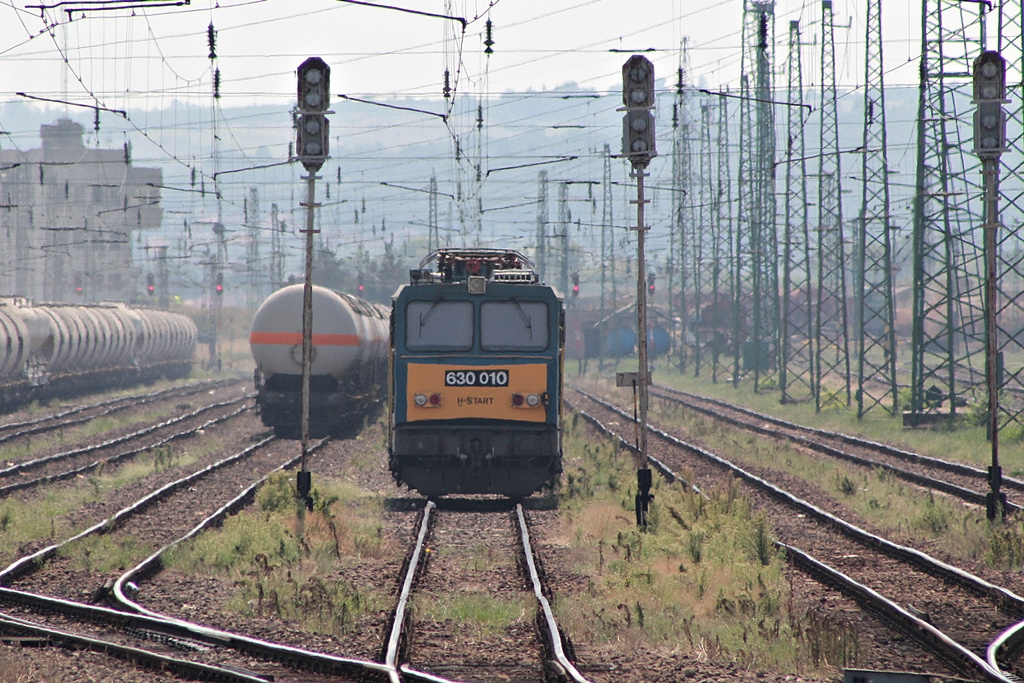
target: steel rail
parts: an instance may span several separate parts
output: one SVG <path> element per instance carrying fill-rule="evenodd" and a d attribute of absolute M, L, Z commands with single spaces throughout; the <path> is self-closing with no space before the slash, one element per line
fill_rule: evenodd
<path fill-rule="evenodd" d="M 542 610 L 550 647 L 556 663 L 560 666 L 563 673 L 576 683 L 590 683 L 587 679 L 579 672 L 565 654 L 561 637 L 561 632 L 556 621 L 549 602 L 544 594 L 540 578 L 537 569 L 522 504 L 517 502 L 516 511 L 519 524 L 522 547 L 534 593 Z"/>
<path fill-rule="evenodd" d="M 267 683 L 267 677 L 247 674 L 233 669 L 176 658 L 110 641 L 95 638 L 48 627 L 25 620 L 8 617 L 0 617 L 0 631 L 7 633 L 14 632 L 27 633 L 57 643 L 65 643 L 79 649 L 86 649 L 96 652 L 135 662 L 144 666 L 186 674 L 201 680 L 215 680 L 230 683 Z"/>
<path fill-rule="evenodd" d="M 416 577 L 421 568 L 424 556 L 424 547 L 431 524 L 431 516 L 437 505 L 432 501 L 428 501 L 424 507 L 419 530 L 413 552 L 410 558 L 392 621 L 392 627 L 385 653 L 385 664 L 389 669 L 389 679 L 394 683 L 400 683 L 401 679 L 397 660 L 399 654 L 401 641 L 405 631 L 408 603 Z M 408 675 L 426 680 L 424 673 L 409 669 Z"/>

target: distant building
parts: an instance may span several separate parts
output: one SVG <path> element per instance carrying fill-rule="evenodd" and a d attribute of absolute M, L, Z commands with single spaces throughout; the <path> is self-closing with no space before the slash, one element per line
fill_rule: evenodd
<path fill-rule="evenodd" d="M 60 119 L 54 124 L 40 126 L 41 148 L 26 150 L 0 150 L 0 242 L 0 295 L 20 295 L 39 301 L 70 302 L 127 301 L 140 291 L 139 274 L 133 266 L 130 241 L 135 231 L 159 228 L 163 212 L 160 206 L 161 169 L 133 167 L 131 163 L 129 145 L 122 149 L 88 149 L 83 142 L 83 126 L 68 119 Z"/>

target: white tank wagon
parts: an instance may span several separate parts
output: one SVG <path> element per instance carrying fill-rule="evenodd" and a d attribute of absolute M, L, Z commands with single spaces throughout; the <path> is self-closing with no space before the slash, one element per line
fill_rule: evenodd
<path fill-rule="evenodd" d="M 150 309 L 133 309 L 121 303 L 90 305 L 58 304 L 33 305 L 23 298 L 0 299 L 0 407 L 11 408 L 27 401 L 153 381 L 161 376 L 180 377 L 190 372 L 198 331 L 194 322 L 185 315 Z"/>
<path fill-rule="evenodd" d="M 311 434 L 339 433 L 346 425 L 348 414 L 382 398 L 389 344 L 389 310 L 385 307 L 314 285 L 312 304 L 313 317 L 309 423 Z M 273 428 L 279 437 L 300 438 L 301 421 L 303 284 L 285 287 L 270 295 L 255 313 L 250 334 L 250 348 L 256 364 L 255 374 L 256 400 L 263 423 Z"/>

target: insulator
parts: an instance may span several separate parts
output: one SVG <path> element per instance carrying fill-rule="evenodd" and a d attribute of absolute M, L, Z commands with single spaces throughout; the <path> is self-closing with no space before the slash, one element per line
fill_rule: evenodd
<path fill-rule="evenodd" d="M 97 107 L 94 111 L 94 131 L 99 133 L 100 129 L 100 119 L 99 108 Z"/>
<path fill-rule="evenodd" d="M 216 99 L 220 99 L 220 93 L 221 77 L 220 72 L 218 67 L 214 73 L 214 83 L 213 97 Z"/>
<path fill-rule="evenodd" d="M 450 80 L 450 73 L 447 68 L 444 73 L 443 92 L 443 96 L 446 100 L 451 96 Z"/>
<path fill-rule="evenodd" d="M 130 147 L 128 143 L 129 142 L 125 142 L 123 146 L 124 162 L 127 166 L 131 164 L 131 160 Z"/>
<path fill-rule="evenodd" d="M 337 183 L 341 184 L 341 170 L 339 165 L 337 168 Z"/>
<path fill-rule="evenodd" d="M 683 94 L 684 81 L 683 68 L 679 67 L 677 71 L 677 77 L 676 90 L 678 96 Z"/>
<path fill-rule="evenodd" d="M 672 125 L 673 129 L 678 128 L 679 119 L 678 112 L 678 104 L 673 104 Z"/>
<path fill-rule="evenodd" d="M 208 26 L 208 32 L 207 30 L 209 53 L 208 58 L 212 60 L 217 58 L 215 49 L 216 45 L 216 34 L 212 20 Z"/>
<path fill-rule="evenodd" d="M 477 128 L 482 130 L 483 118 L 482 104 L 478 104 L 477 121 Z"/>
<path fill-rule="evenodd" d="M 490 19 L 487 19 L 485 26 L 485 38 L 484 42 L 485 48 L 484 52 L 489 55 L 493 53 L 492 47 L 494 44 L 492 33 L 492 23 Z"/>

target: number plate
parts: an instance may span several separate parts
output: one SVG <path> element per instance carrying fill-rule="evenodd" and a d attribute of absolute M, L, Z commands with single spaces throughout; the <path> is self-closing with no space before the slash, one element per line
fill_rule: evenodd
<path fill-rule="evenodd" d="M 490 387 L 507 387 L 509 382 L 509 371 L 504 369 L 482 369 L 478 370 L 466 369 L 450 369 L 445 371 L 445 386 Z"/>

